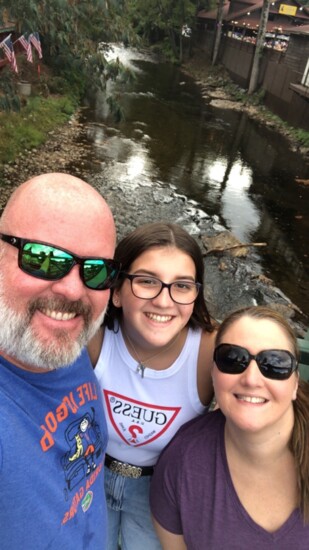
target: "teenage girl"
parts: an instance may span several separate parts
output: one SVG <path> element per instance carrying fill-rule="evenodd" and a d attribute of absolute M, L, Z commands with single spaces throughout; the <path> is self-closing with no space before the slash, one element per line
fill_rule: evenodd
<path fill-rule="evenodd" d="M 157 550 L 161 548 L 152 525 L 149 504 L 149 487 L 153 470 L 160 453 L 183 423 L 204 413 L 213 398 L 213 389 L 210 375 L 214 347 L 215 327 L 210 318 L 203 296 L 204 265 L 201 251 L 195 239 L 179 226 L 168 223 L 152 223 L 141 226 L 123 239 L 116 248 L 115 257 L 122 265 L 122 272 L 116 287 L 112 292 L 103 328 L 90 343 L 89 352 L 102 389 L 109 434 L 109 439 L 105 464 L 105 482 L 109 519 L 109 533 L 108 550 L 117 550 L 120 535 L 122 550 Z"/>

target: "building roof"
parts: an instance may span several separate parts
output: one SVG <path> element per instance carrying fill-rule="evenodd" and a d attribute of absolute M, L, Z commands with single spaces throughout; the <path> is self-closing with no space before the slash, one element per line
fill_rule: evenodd
<path fill-rule="evenodd" d="M 217 19 L 217 15 L 218 9 L 216 8 L 209 11 L 205 9 L 201 10 L 198 14 L 198 18 L 209 19 L 215 20 Z M 228 0 L 224 3 L 223 8 L 223 17 L 225 20 L 229 12 L 230 6 L 230 1 Z"/>
<path fill-rule="evenodd" d="M 273 0 L 270 7 L 270 16 L 267 25 L 267 31 L 271 32 L 279 29 L 283 32 L 291 32 L 297 25 L 297 30 L 306 23 L 309 22 L 309 13 L 308 9 L 301 5 L 297 0 Z M 256 1 L 250 0 L 233 0 L 225 2 L 223 9 L 223 21 L 229 24 L 237 25 L 238 27 L 249 28 L 254 30 L 259 27 L 261 11 L 263 6 L 263 0 Z M 217 20 L 217 9 L 208 11 L 202 10 L 197 14 L 199 19 Z M 284 1 L 285 5 L 297 7 L 297 16 L 289 16 L 279 13 L 279 10 Z"/>

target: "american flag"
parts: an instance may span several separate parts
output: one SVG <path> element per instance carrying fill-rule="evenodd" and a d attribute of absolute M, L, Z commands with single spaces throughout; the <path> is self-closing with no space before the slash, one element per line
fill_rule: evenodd
<path fill-rule="evenodd" d="M 5 54 L 7 58 L 10 62 L 13 70 L 17 73 L 18 71 L 16 59 L 12 41 L 10 35 L 8 37 L 3 40 L 0 44 L 0 47 L 3 48 Z"/>
<path fill-rule="evenodd" d="M 36 50 L 37 50 L 39 58 L 41 59 L 43 57 L 42 54 L 41 44 L 40 42 L 39 33 L 35 32 L 29 36 L 29 43 L 32 43 Z"/>
<path fill-rule="evenodd" d="M 31 62 L 32 63 L 33 61 L 31 44 L 23 34 L 22 36 L 18 38 L 17 42 L 19 41 L 22 45 L 26 51 L 27 55 L 27 61 Z"/>

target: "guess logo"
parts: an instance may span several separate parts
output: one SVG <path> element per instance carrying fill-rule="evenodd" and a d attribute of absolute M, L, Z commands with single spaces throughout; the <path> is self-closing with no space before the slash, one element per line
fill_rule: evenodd
<path fill-rule="evenodd" d="M 104 390 L 104 397 L 109 418 L 114 428 L 122 440 L 129 445 L 138 446 L 144 445 L 160 437 L 172 424 L 180 411 L 180 407 L 168 407 L 150 404 L 131 399 L 115 392 Z"/>

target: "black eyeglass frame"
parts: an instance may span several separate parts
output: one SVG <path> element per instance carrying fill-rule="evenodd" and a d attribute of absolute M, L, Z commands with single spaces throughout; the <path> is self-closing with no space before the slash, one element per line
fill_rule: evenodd
<path fill-rule="evenodd" d="M 148 277 L 157 281 L 162 285 L 158 293 L 150 298 L 146 298 L 142 297 L 136 295 L 133 289 L 133 283 L 135 278 L 140 277 L 138 278 L 145 277 L 145 279 L 148 275 L 138 274 L 130 274 L 125 272 L 121 272 L 121 276 L 130 280 L 131 285 L 131 289 L 134 296 L 140 299 L 151 300 L 157 298 L 160 294 L 164 288 L 168 288 L 170 299 L 171 297 L 172 301 L 180 305 L 189 305 L 195 302 L 202 287 L 201 283 L 193 281 L 185 281 L 195 286 L 197 290 L 196 296 L 193 301 L 187 302 L 179 302 L 174 299 L 171 294 L 171 287 L 177 283 L 182 282 L 186 282 L 181 280 L 177 281 L 173 281 L 172 283 L 165 283 L 158 278 L 154 276 L 150 276 Z"/>
<path fill-rule="evenodd" d="M 251 361 L 255 360 L 260 371 L 265 378 L 276 380 L 285 380 L 291 377 L 292 373 L 296 371 L 298 366 L 298 362 L 295 356 L 290 351 L 281 349 L 270 349 L 262 350 L 255 355 L 251 354 L 247 349 L 242 346 L 239 346 L 235 344 L 221 343 L 215 348 L 213 358 L 217 367 L 222 373 L 235 375 L 243 373 L 248 367 Z M 246 356 L 244 361 L 240 362 L 236 362 L 231 370 L 223 367 L 222 362 L 220 363 L 219 353 L 224 347 L 242 351 Z M 289 368 L 282 366 L 272 365 L 268 366 L 262 363 L 262 356 L 268 353 L 272 354 L 277 353 L 281 353 L 283 352 L 290 358 L 291 362 Z M 271 370 L 268 370 L 270 366 Z"/>
<path fill-rule="evenodd" d="M 31 239 L 27 239 L 1 233 L 0 234 L 0 239 L 18 249 L 18 267 L 26 274 L 42 280 L 53 281 L 59 280 L 65 277 L 75 265 L 79 265 L 80 267 L 79 271 L 81 280 L 86 287 L 92 290 L 97 290 L 97 291 L 109 289 L 113 287 L 119 275 L 121 268 L 121 264 L 117 260 L 111 259 L 106 259 L 102 257 L 87 257 L 79 256 L 64 248 L 42 241 Z M 72 263 L 69 269 L 64 274 L 54 275 L 52 277 L 44 276 L 42 273 L 38 274 L 29 271 L 24 267 L 22 262 L 25 244 L 36 244 L 46 246 L 65 253 L 72 257 Z M 90 260 L 99 260 L 103 262 L 110 273 L 102 284 L 101 288 L 89 287 L 85 279 L 83 270 L 85 261 L 89 261 Z M 113 271 L 117 271 L 115 275 L 111 277 Z"/>

